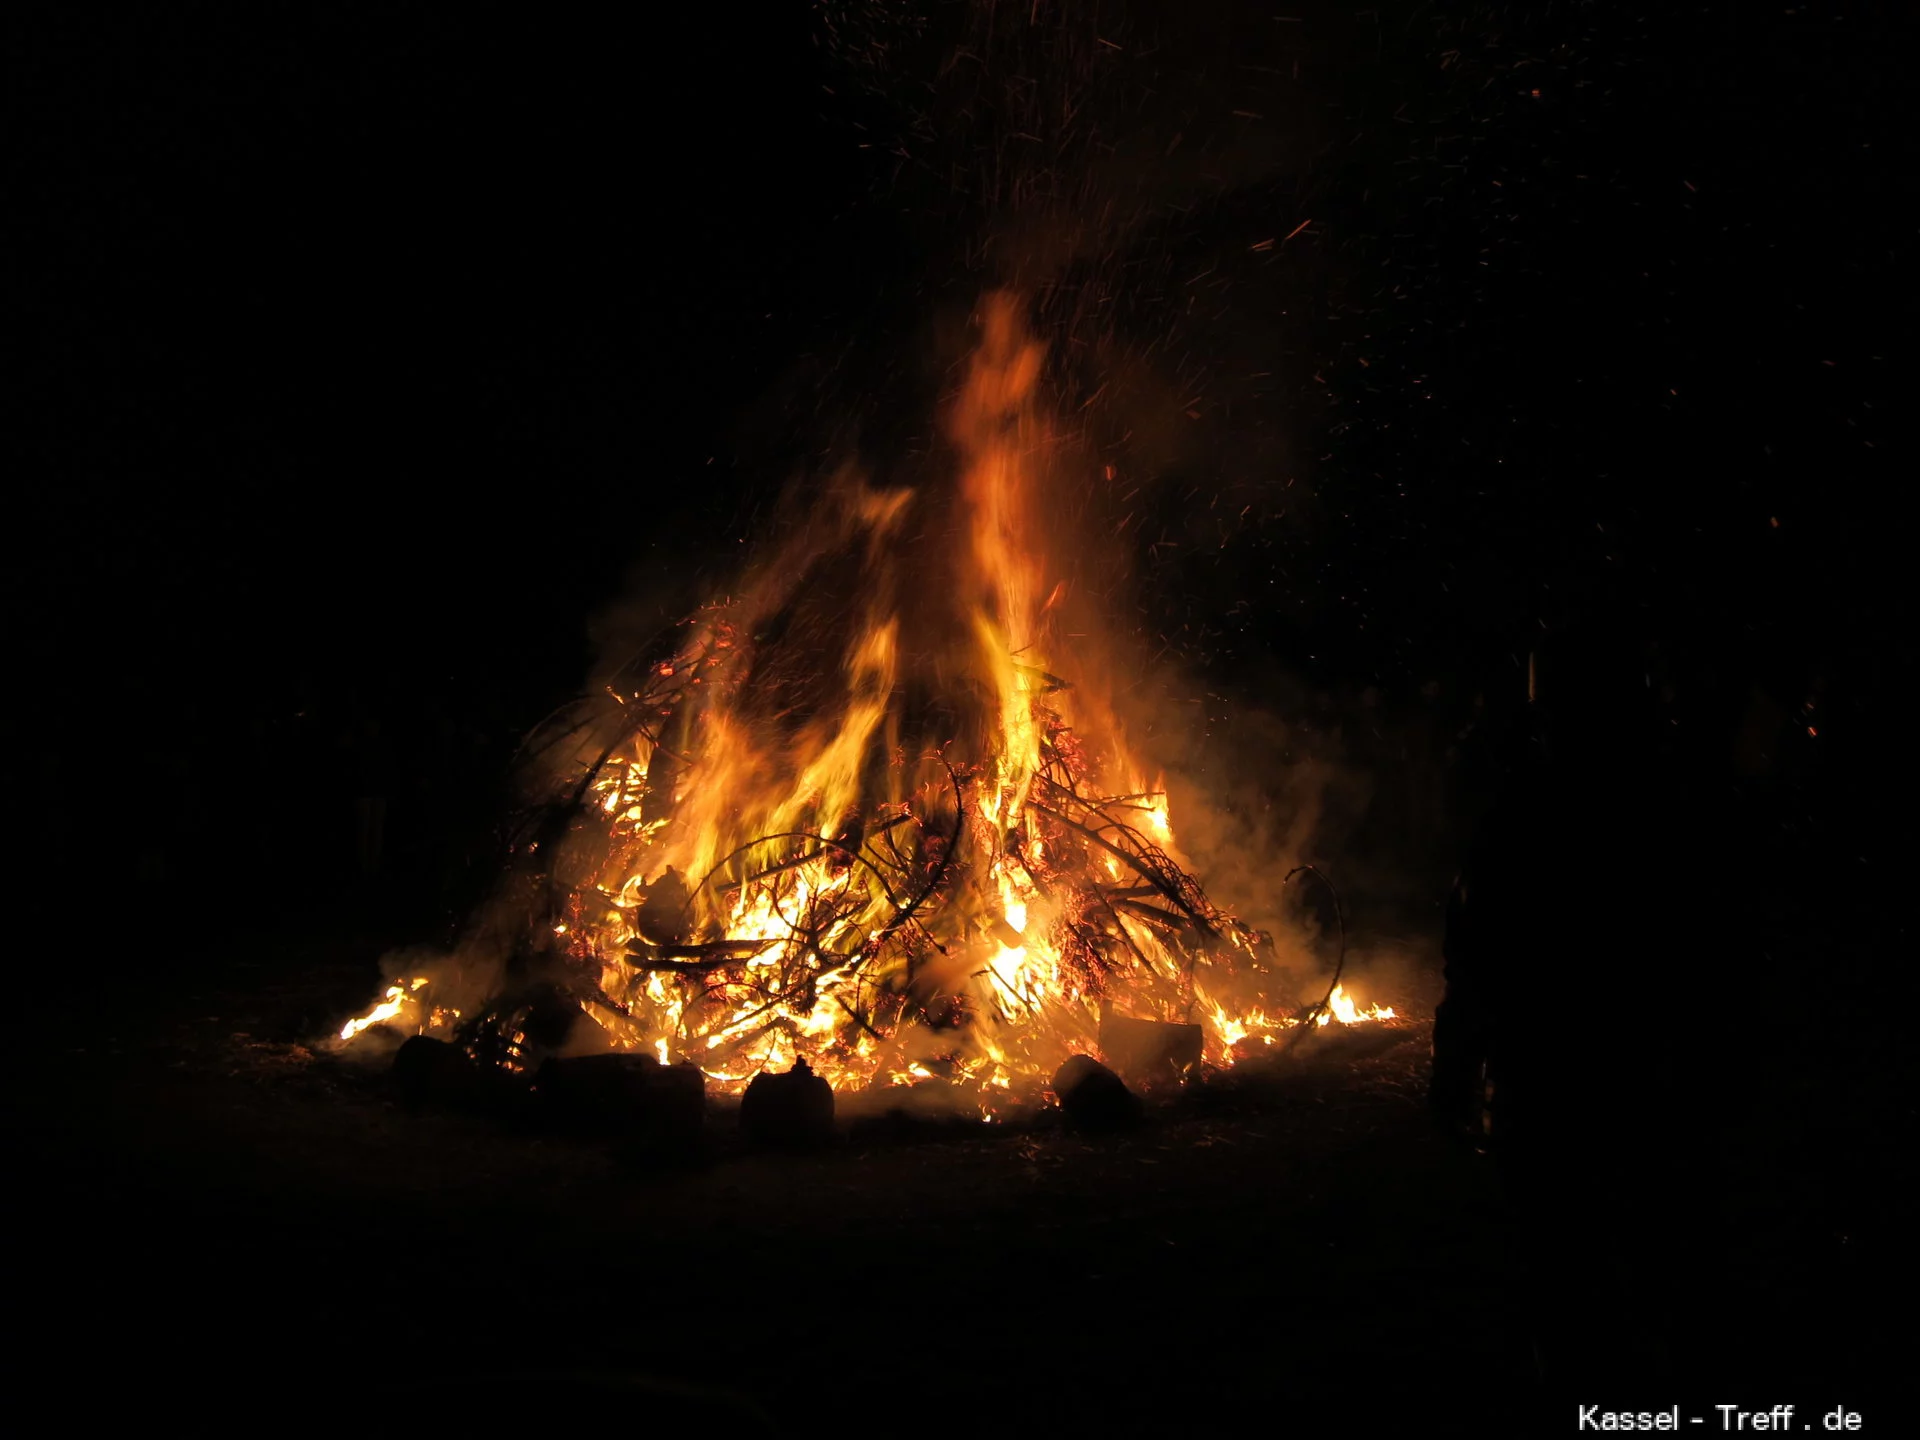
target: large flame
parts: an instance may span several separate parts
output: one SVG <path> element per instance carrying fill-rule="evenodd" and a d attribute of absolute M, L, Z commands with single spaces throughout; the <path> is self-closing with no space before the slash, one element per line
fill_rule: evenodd
<path fill-rule="evenodd" d="M 1038 402 L 1045 357 L 1012 296 L 990 295 L 980 314 L 980 341 L 946 419 L 959 476 L 951 490 L 878 490 L 847 476 L 826 485 L 739 597 L 702 615 L 676 653 L 608 686 L 608 709 L 563 776 L 573 821 L 542 858 L 555 900 L 533 927 L 609 1045 L 696 1064 L 723 1087 L 804 1058 L 839 1087 L 942 1079 L 990 1096 L 1049 1073 L 1071 1052 L 1098 1052 L 1101 1023 L 1111 1015 L 1202 1024 L 1208 1060 L 1221 1065 L 1301 1023 L 1288 997 L 1263 992 L 1267 938 L 1214 906 L 1186 872 L 1165 792 L 1129 747 L 1097 614 L 1073 594 L 1069 567 L 1050 551 L 1064 490 L 1078 482 L 1074 450 Z M 416 980 L 395 988 L 342 1038 L 384 1021 L 427 1030 L 453 1027 Z M 1341 989 L 1312 1016 L 1319 1024 L 1391 1017 L 1361 1008 Z M 516 1064 L 525 1032 L 507 1019 Z"/>

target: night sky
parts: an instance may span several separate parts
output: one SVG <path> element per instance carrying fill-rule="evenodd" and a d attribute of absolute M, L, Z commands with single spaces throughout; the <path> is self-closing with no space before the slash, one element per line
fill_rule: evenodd
<path fill-rule="evenodd" d="M 1913 197 L 1893 6 L 1482 6 L 1448 3 L 1375 7 L 1133 4 L 982 18 L 979 7 L 838 4 L 577 20 L 418 5 L 13 12 L 7 28 L 8 333 L 23 364 L 11 393 L 9 593 L 17 661 L 8 790 L 47 833 L 35 848 L 65 880 L 97 852 L 98 807 L 124 785 L 154 817 L 118 865 L 177 897 L 183 874 L 249 885 L 291 860 L 320 894 L 347 872 L 356 729 L 373 717 L 391 750 L 396 862 L 421 877 L 487 827 L 514 738 L 583 679 L 608 605 L 663 623 L 727 582 L 781 483 L 839 453 L 885 468 L 929 431 L 952 332 L 984 284 L 1018 280 L 1057 350 L 1060 385 L 1123 472 L 1106 510 L 1139 576 L 1131 622 L 1225 704 L 1283 710 L 1317 694 L 1337 712 L 1372 686 L 1400 725 L 1454 728 L 1474 693 L 1515 704 L 1530 636 L 1594 604 L 1647 608 L 1723 711 L 1762 693 L 1797 738 L 1815 700 L 1820 733 L 1782 762 L 1826 786 L 1791 823 L 1862 826 L 1906 666 L 1901 396 Z"/>

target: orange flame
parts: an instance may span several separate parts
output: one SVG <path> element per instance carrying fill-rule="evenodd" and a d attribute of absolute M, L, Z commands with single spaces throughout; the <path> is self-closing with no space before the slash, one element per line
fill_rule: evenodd
<path fill-rule="evenodd" d="M 1012 296 L 990 295 L 981 309 L 979 343 L 946 420 L 957 468 L 953 523 L 943 525 L 924 492 L 876 489 L 845 475 L 825 486 L 738 599 L 709 611 L 675 655 L 610 688 L 613 743 L 579 751 L 592 803 L 551 862 L 571 895 L 564 912 L 538 923 L 551 953 L 596 983 L 582 1005 L 610 1046 L 695 1062 L 723 1088 L 803 1058 L 838 1087 L 944 1081 L 973 1087 L 987 1115 L 1015 1082 L 1045 1077 L 1068 1054 L 1093 1050 L 1106 1015 L 1202 1021 L 1214 1063 L 1232 1063 L 1237 1045 L 1289 1027 L 1232 977 L 1261 970 L 1263 937 L 1215 907 L 1185 873 L 1165 790 L 1134 757 L 1087 617 L 1045 547 L 1050 492 L 1075 480 L 1074 457 L 1038 400 L 1046 355 Z M 431 1028 L 412 981 L 341 1032 L 344 1041 L 383 1021 Z M 1363 1009 L 1339 989 L 1318 1023 L 1391 1019 L 1391 1010 Z M 1067 645 L 1058 625 L 1072 610 L 1080 641 Z M 956 553 L 925 538 L 964 535 Z M 520 1064 L 522 1034 L 507 1049 Z"/>

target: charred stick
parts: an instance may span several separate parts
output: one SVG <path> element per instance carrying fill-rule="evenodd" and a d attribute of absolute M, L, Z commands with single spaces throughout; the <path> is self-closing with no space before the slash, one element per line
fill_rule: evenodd
<path fill-rule="evenodd" d="M 609 689 L 612 682 L 620 680 L 636 668 L 643 665 L 651 666 L 648 656 L 658 654 L 664 640 L 675 630 L 684 627 L 678 623 L 660 628 L 643 644 L 635 648 L 626 659 L 613 671 L 609 681 Z"/>
<path fill-rule="evenodd" d="M 813 832 L 780 832 L 760 837 L 737 847 L 713 866 L 690 893 L 683 913 L 690 913 L 693 901 L 730 862 L 761 845 L 780 840 L 802 840 L 843 854 L 869 871 L 878 881 L 889 904 L 899 908 L 899 902 L 893 894 L 884 874 L 869 860 L 856 849 Z"/>
<path fill-rule="evenodd" d="M 1027 677 L 1041 681 L 1043 687 L 1040 693 L 1044 695 L 1071 688 L 1071 683 L 1040 668 L 1015 662 L 1015 669 Z"/>
<path fill-rule="evenodd" d="M 589 1002 L 598 1004 L 627 1019 L 633 1019 L 630 1006 L 611 998 L 601 986 L 595 985 L 586 991 L 586 998 Z"/>
<path fill-rule="evenodd" d="M 1131 868 L 1189 917 L 1204 934 L 1211 935 L 1215 932 L 1208 920 L 1195 909 L 1173 884 L 1158 874 L 1148 862 L 1108 840 L 1098 832 L 1056 811 L 1029 801 L 1029 808 L 1036 809 L 1106 850 Z"/>
<path fill-rule="evenodd" d="M 1115 896 L 1110 901 L 1111 905 L 1131 915 L 1173 932 L 1192 932 L 1194 927 L 1185 915 L 1176 913 L 1123 896 Z"/>
<path fill-rule="evenodd" d="M 1126 927 L 1124 922 L 1113 905 L 1104 894 L 1096 890 L 1097 894 L 1113 921 L 1116 931 L 1145 970 L 1158 979 L 1158 972 Z"/>
<path fill-rule="evenodd" d="M 1102 952 L 1111 948 L 1117 943 L 1114 936 L 1070 920 L 1068 926 L 1069 931 L 1104 965 L 1108 964 Z"/>
<path fill-rule="evenodd" d="M 1025 850 L 1025 845 L 1020 833 L 1017 829 L 1010 835 L 1008 850 L 1037 891 L 1043 896 L 1049 896 L 1051 892 L 1049 887 L 1028 861 Z"/>
<path fill-rule="evenodd" d="M 910 873 L 912 867 L 910 861 L 900 853 L 898 845 L 890 830 L 884 835 L 888 854 L 886 858 L 900 870 L 904 873 Z"/>
<path fill-rule="evenodd" d="M 1104 825 L 1088 828 L 1097 836 L 1110 829 L 1117 832 L 1136 847 L 1141 854 L 1153 860 L 1156 872 L 1160 861 L 1164 861 L 1167 869 L 1191 885 L 1191 881 L 1152 840 L 1135 827 L 1111 815 L 1105 807 L 1141 798 L 1156 798 L 1157 792 L 1146 792 L 1138 796 L 1105 797 L 1099 800 L 1090 800 L 1070 788 L 1065 791 L 1091 815 L 1103 821 Z M 1210 924 L 1210 920 L 1200 914 L 1202 904 L 1177 897 L 1175 901 L 1194 914 L 1199 923 Z M 1166 894 L 1162 876 L 1155 873 L 1152 877 L 1156 889 Z M 1059 789 L 1058 782 L 1049 782 Z M 1140 865 L 1137 860 L 1134 868 L 1139 869 Z M 1143 810 L 1148 807 L 1134 806 Z"/>
<path fill-rule="evenodd" d="M 771 947 L 779 942 L 766 939 L 722 939 L 714 941 L 649 947 L 668 959 L 697 960 L 727 956 L 751 955 Z"/>
<path fill-rule="evenodd" d="M 745 883 L 752 884 L 768 879 L 800 866 L 827 853 L 828 847 L 850 854 L 856 853 L 837 842 L 829 842 L 829 846 L 809 851 L 777 863 L 748 878 Z M 901 815 L 868 832 L 869 843 L 874 837 L 884 835 L 909 819 L 911 815 Z"/>
<path fill-rule="evenodd" d="M 702 943 L 655 946 L 642 941 L 631 942 L 628 949 L 629 963 L 636 970 L 695 975 L 737 964 L 780 943 L 774 940 L 722 940 Z"/>
<path fill-rule="evenodd" d="M 965 810 L 963 782 L 950 763 L 946 767 L 955 790 L 956 806 L 954 829 L 939 863 L 925 887 L 903 908 L 899 908 L 893 920 L 869 941 L 869 948 L 876 953 L 902 926 L 912 919 L 919 908 L 942 884 L 952 866 L 964 828 Z M 929 932 L 929 939 L 944 952 Z"/>
<path fill-rule="evenodd" d="M 845 1012 L 861 1029 L 878 1042 L 884 1043 L 886 1038 L 841 997 L 836 993 L 833 998 Z"/>
<path fill-rule="evenodd" d="M 700 1052 L 697 1058 L 704 1070 L 708 1065 L 724 1063 L 755 1042 L 775 1030 L 785 1030 L 790 1036 L 793 1029 L 792 1023 L 784 1017 L 777 1017 L 752 1030 L 736 1035 Z"/>
<path fill-rule="evenodd" d="M 765 1014 L 801 994 L 817 977 L 810 975 L 802 982 L 772 995 L 766 1002 L 750 1013 L 739 1018 L 735 1023 L 745 1023 Z M 754 1038 L 772 1028 L 783 1025 L 791 1029 L 791 1022 L 784 1017 L 776 1017 L 748 1038 Z"/>
<path fill-rule="evenodd" d="M 1083 805 L 1091 804 L 1079 793 L 1071 772 L 1064 765 L 1058 766 L 1066 776 L 1065 780 L 1057 779 L 1047 771 L 1055 767 L 1050 765 L 1037 772 L 1036 778 L 1053 790 Z"/>
<path fill-rule="evenodd" d="M 536 749 L 530 749 L 535 737 L 572 707 L 583 704 L 593 697 L 581 696 L 562 704 L 526 732 L 508 760 L 509 770 L 517 767 L 525 756 L 530 759 L 549 750 L 576 734 L 588 728 L 593 722 L 592 716 L 577 721 L 551 737 Z"/>
<path fill-rule="evenodd" d="M 654 732 L 645 725 L 636 723 L 631 733 L 637 735 L 646 740 L 652 751 L 664 754 L 680 766 L 690 768 L 696 763 L 693 757 L 681 754 L 665 744 Z"/>

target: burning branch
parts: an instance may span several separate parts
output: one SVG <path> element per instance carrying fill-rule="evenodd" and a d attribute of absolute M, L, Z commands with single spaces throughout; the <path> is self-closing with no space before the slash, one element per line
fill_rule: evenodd
<path fill-rule="evenodd" d="M 980 342 L 945 425 L 954 467 L 952 489 L 878 490 L 850 473 L 820 481 L 732 601 L 708 608 L 670 651 L 633 657 L 593 697 L 548 716 L 519 753 L 546 776 L 545 797 L 518 831 L 512 886 L 492 912 L 521 919 L 508 974 L 552 986 L 602 1026 L 612 1047 L 692 1054 L 722 1083 L 744 1083 L 734 1064 L 790 1066 L 804 1056 L 838 1084 L 941 1075 L 983 1086 L 1047 1077 L 1109 1020 L 1183 1024 L 1183 1047 L 1201 999 L 1210 1056 L 1339 1011 L 1339 981 L 1301 1022 L 1228 1002 L 1235 966 L 1258 960 L 1259 936 L 1215 905 L 1176 859 L 1166 797 L 1131 756 L 1098 640 L 1077 649 L 1063 632 L 1073 603 L 1048 527 L 1060 511 L 1048 489 L 1073 480 L 1076 447 L 1041 402 L 1044 353 L 1010 296 L 983 303 Z M 470 1044 L 519 1067 L 542 1033 L 531 1001 L 507 997 L 461 1030 Z M 421 991 L 405 989 L 353 1024 L 440 1024 Z M 918 528 L 900 523 L 910 507 L 948 504 L 952 515 Z"/>
<path fill-rule="evenodd" d="M 1168 900 L 1182 910 L 1202 933 L 1210 938 L 1218 937 L 1210 916 L 1183 893 L 1184 887 L 1169 876 L 1182 874 L 1165 855 L 1155 848 L 1142 844 L 1147 854 L 1136 854 L 1108 840 L 1096 830 L 1073 820 L 1058 811 L 1030 801 L 1029 808 L 1044 815 L 1094 843 L 1132 869 Z"/>

